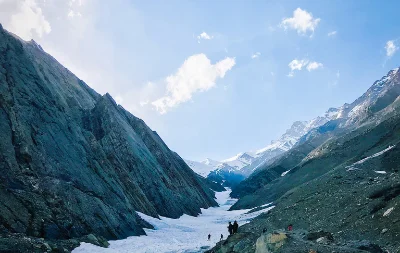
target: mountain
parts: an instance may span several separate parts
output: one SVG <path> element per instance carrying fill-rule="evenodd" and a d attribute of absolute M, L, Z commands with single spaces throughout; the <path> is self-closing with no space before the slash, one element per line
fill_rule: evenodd
<path fill-rule="evenodd" d="M 230 186 L 235 185 L 243 179 L 247 177 L 261 166 L 264 165 L 285 152 L 291 149 L 299 140 L 303 136 L 312 129 L 322 125 L 337 116 L 339 109 L 331 108 L 323 115 L 308 121 L 295 121 L 292 125 L 279 139 L 271 142 L 271 144 L 254 152 L 251 151 L 240 153 L 230 158 L 220 161 L 210 159 L 200 162 L 185 160 L 188 165 L 197 173 L 204 176 L 221 183 L 228 182 L 225 186 Z M 232 175 L 236 183 L 230 184 L 229 182 Z"/>
<path fill-rule="evenodd" d="M 203 177 L 207 177 L 207 175 L 215 168 L 212 166 L 208 166 L 210 165 L 205 164 L 202 162 L 193 161 L 185 159 L 186 164 L 194 171 L 198 174 L 202 176 Z"/>
<path fill-rule="evenodd" d="M 43 238 L 50 240 L 77 238 L 91 234 L 109 239 L 118 239 L 133 235 L 145 235 L 143 228 L 152 227 L 135 213 L 139 212 L 155 217 L 163 216 L 176 218 L 184 214 L 197 215 L 201 212 L 200 208 L 206 208 L 217 205 L 214 199 L 214 195 L 203 178 L 198 177 L 175 152 L 171 151 L 155 131 L 151 130 L 142 120 L 134 116 L 117 104 L 109 94 L 100 95 L 65 68 L 33 41 L 26 42 L 7 32 L 0 25 L 0 202 L 0 232 L 3 236 L 18 234 L 27 239 L 16 240 L 19 244 Z M 0 249 L 5 251 L 3 247 L 7 240 L 2 239 Z"/>
<path fill-rule="evenodd" d="M 251 151 L 240 153 L 230 158 L 220 161 L 210 159 L 200 162 L 186 160 L 186 163 L 196 172 L 203 176 L 208 178 L 213 181 L 228 187 L 234 187 L 259 169 L 270 165 L 286 152 L 292 149 L 295 145 L 303 142 L 312 135 L 314 130 L 330 122 L 337 120 L 344 121 L 338 126 L 345 128 L 352 125 L 356 121 L 362 119 L 365 115 L 369 102 L 375 99 L 384 100 L 393 98 L 387 97 L 380 97 L 379 94 L 384 92 L 388 87 L 384 84 L 392 79 L 392 76 L 397 73 L 397 69 L 391 71 L 379 80 L 375 82 L 369 90 L 361 97 L 351 104 L 345 104 L 338 108 L 330 108 L 322 115 L 308 121 L 295 121 L 292 125 L 280 138 L 271 142 L 271 144 L 254 152 Z M 238 197 L 235 192 L 233 196 Z"/>
<path fill-rule="evenodd" d="M 300 140 L 300 138 L 310 131 L 312 129 L 322 125 L 332 119 L 332 117 L 335 117 L 335 113 L 336 109 L 331 108 L 323 116 L 319 116 L 311 120 L 307 121 L 298 121 L 294 122 L 290 128 L 277 140 L 271 142 L 271 144 L 255 152 L 254 159 L 250 164 L 246 166 L 241 170 L 243 175 L 247 177 L 252 173 L 262 166 L 272 162 L 276 158 L 280 155 L 289 150 Z"/>
<path fill-rule="evenodd" d="M 208 158 L 206 160 L 199 162 L 188 160 L 186 159 L 185 161 L 188 165 L 190 167 L 197 173 L 205 177 L 207 177 L 210 172 L 218 170 L 218 171 L 222 170 L 227 171 L 236 171 L 240 172 L 243 167 L 247 166 L 253 162 L 255 158 L 250 155 L 252 154 L 246 153 L 240 153 L 233 157 L 220 161 L 218 161 Z"/>
<path fill-rule="evenodd" d="M 241 200 L 232 208 L 242 208 L 258 204 L 256 198 L 253 194 L 261 194 L 265 198 L 264 192 L 269 190 L 270 200 L 278 197 L 290 188 L 305 181 L 296 179 L 296 183 L 292 182 L 285 184 L 280 184 L 277 188 L 274 182 L 280 178 L 282 173 L 294 170 L 297 166 L 311 157 L 318 155 L 323 144 L 333 138 L 337 138 L 361 127 L 366 124 L 377 125 L 390 112 L 394 112 L 396 102 L 400 93 L 399 74 L 398 68 L 393 70 L 376 82 L 360 97 L 350 104 L 345 104 L 339 108 L 335 109 L 329 109 L 331 120 L 320 126 L 312 129 L 306 134 L 300 138 L 296 145 L 290 150 L 282 155 L 272 163 L 261 166 L 257 172 L 253 174 L 239 185 L 232 192 L 232 196 L 241 197 Z M 324 166 L 314 175 L 308 175 L 307 180 L 311 177 L 318 176 L 326 172 L 329 167 Z M 270 187 L 275 187 L 273 191 L 270 191 Z M 338 158 L 338 162 L 342 161 Z"/>
<path fill-rule="evenodd" d="M 306 252 L 313 248 L 321 252 L 395 252 L 400 249 L 400 242 L 397 238 L 400 234 L 400 212 L 398 208 L 400 201 L 400 76 L 398 68 L 393 70 L 376 82 L 360 97 L 353 102 L 331 110 L 331 120 L 320 126 L 310 130 L 289 150 L 281 155 L 271 163 L 262 166 L 252 175 L 243 181 L 233 190 L 232 195 L 241 198 L 231 209 L 251 208 L 274 202 L 275 208 L 240 228 L 237 236 L 233 236 L 214 247 L 213 252 L 259 252 L 264 247 L 272 247 L 268 238 L 280 236 L 286 238 L 280 245 L 280 252 Z M 281 232 L 290 224 L 295 228 L 293 232 Z"/>

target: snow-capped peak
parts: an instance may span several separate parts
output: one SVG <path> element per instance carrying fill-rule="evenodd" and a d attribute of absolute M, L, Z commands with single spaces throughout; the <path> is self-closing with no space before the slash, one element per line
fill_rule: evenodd
<path fill-rule="evenodd" d="M 254 158 L 250 152 L 244 152 L 240 153 L 230 158 L 223 160 L 221 161 L 226 163 L 231 162 L 236 160 L 247 161 L 248 161 Z"/>
<path fill-rule="evenodd" d="M 205 159 L 205 160 L 200 163 L 202 163 L 209 166 L 214 167 L 218 166 L 221 162 L 208 158 Z"/>

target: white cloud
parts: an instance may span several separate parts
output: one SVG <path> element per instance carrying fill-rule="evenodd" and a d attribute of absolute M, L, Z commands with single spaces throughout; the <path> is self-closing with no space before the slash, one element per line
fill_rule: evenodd
<path fill-rule="evenodd" d="M 288 66 L 289 66 L 292 71 L 295 70 L 301 70 L 308 62 L 308 60 L 307 59 L 297 60 L 299 59 L 295 59 L 291 61 Z"/>
<path fill-rule="evenodd" d="M 253 59 L 259 58 L 261 54 L 260 52 L 258 52 L 254 53 L 251 57 Z"/>
<path fill-rule="evenodd" d="M 218 78 L 223 78 L 227 71 L 231 70 L 235 63 L 235 59 L 228 57 L 214 64 L 212 64 L 205 54 L 198 54 L 189 57 L 178 70 L 175 74 L 169 76 L 165 79 L 166 85 L 166 95 L 150 103 L 162 114 L 166 113 L 169 109 L 177 106 L 182 103 L 189 101 L 194 93 L 207 91 L 208 90 L 215 86 L 215 83 Z"/>
<path fill-rule="evenodd" d="M 199 44 L 200 42 L 200 40 L 209 40 L 213 39 L 213 36 L 208 35 L 206 32 L 202 32 L 201 34 L 197 36 L 198 42 Z"/>
<path fill-rule="evenodd" d="M 310 73 L 310 71 L 315 70 L 319 68 L 321 68 L 324 66 L 322 65 L 324 64 L 320 63 L 313 61 L 315 62 L 311 62 L 307 65 L 307 69 Z"/>
<path fill-rule="evenodd" d="M 290 28 L 291 29 L 297 30 L 297 33 L 302 35 L 306 35 L 308 31 L 309 31 L 313 34 L 320 21 L 320 18 L 313 18 L 312 13 L 310 13 L 300 8 L 297 8 L 293 13 L 293 17 L 289 18 L 285 18 L 281 23 L 281 26 L 286 30 Z"/>
<path fill-rule="evenodd" d="M 43 14 L 42 9 L 38 5 L 35 0 L 0 0 L 0 20 L 3 24 L 5 28 L 21 37 L 21 38 L 25 40 L 29 40 L 36 36 L 40 37 L 51 32 L 51 26 L 50 24 Z"/>
<path fill-rule="evenodd" d="M 394 40 L 390 40 L 388 41 L 387 42 L 385 47 L 386 51 L 386 55 L 389 57 L 392 57 L 399 48 L 398 45 L 397 47 Z"/>
<path fill-rule="evenodd" d="M 327 34 L 329 37 L 334 36 L 337 34 L 337 31 L 332 31 Z"/>
<path fill-rule="evenodd" d="M 75 16 L 80 17 L 83 15 L 79 12 L 71 10 L 70 9 L 67 16 L 70 18 L 74 18 Z"/>
<path fill-rule="evenodd" d="M 292 77 L 294 76 L 294 72 L 295 70 L 300 71 L 304 68 L 305 68 L 310 72 L 319 68 L 323 68 L 323 64 L 315 61 L 310 62 L 308 59 L 304 59 L 298 60 L 300 59 L 293 59 L 288 65 L 291 70 L 288 75 L 288 77 Z"/>

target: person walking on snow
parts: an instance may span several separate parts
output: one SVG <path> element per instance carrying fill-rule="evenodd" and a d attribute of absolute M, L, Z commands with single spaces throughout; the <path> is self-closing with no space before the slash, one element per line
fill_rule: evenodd
<path fill-rule="evenodd" d="M 234 234 L 233 233 L 233 224 L 232 226 L 231 222 L 229 222 L 228 229 L 230 235 Z"/>
<path fill-rule="evenodd" d="M 223 234 L 221 234 L 220 239 L 221 242 L 223 239 Z"/>
<path fill-rule="evenodd" d="M 210 241 L 211 235 L 210 233 L 208 236 L 208 241 Z"/>
<path fill-rule="evenodd" d="M 237 222 L 238 221 L 234 221 L 233 228 L 233 234 L 236 234 L 239 226 Z"/>

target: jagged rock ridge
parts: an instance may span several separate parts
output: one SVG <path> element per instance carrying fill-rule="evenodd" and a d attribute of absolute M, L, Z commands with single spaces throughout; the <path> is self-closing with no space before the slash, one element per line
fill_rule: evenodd
<path fill-rule="evenodd" d="M 108 94 L 101 96 L 45 52 L 34 41 L 24 42 L 0 27 L 0 203 L 0 234 L 21 233 L 29 236 L 53 239 L 73 238 L 92 233 L 112 239 L 144 234 L 143 227 L 152 227 L 136 214 L 136 210 L 155 217 L 159 215 L 176 218 L 183 214 L 198 215 L 201 209 L 217 205 L 213 198 L 214 195 L 205 182 L 192 171 L 179 156 L 168 148 L 156 132 L 152 131 L 142 120 L 135 117 L 118 105 Z"/>

